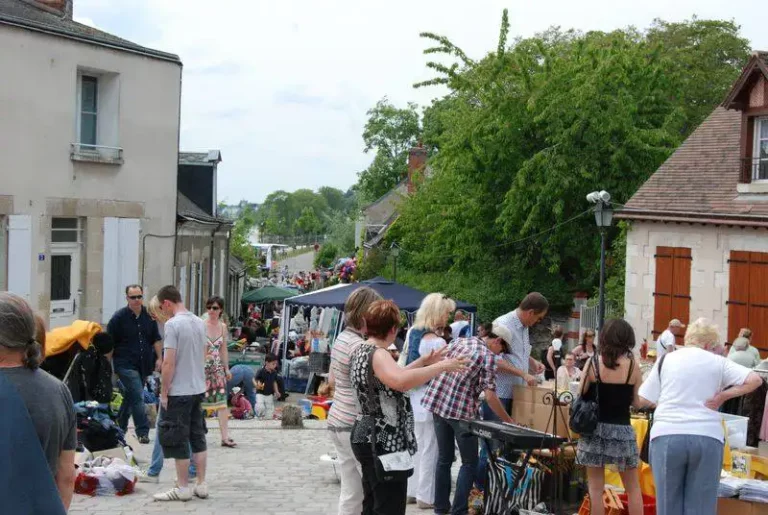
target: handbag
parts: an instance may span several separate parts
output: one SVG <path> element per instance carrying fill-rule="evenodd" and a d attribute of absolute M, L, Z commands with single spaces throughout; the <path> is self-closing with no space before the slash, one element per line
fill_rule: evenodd
<path fill-rule="evenodd" d="M 599 363 L 596 353 L 590 362 L 595 370 L 595 400 L 589 400 L 584 398 L 584 392 L 572 403 L 569 424 L 570 429 L 577 434 L 588 436 L 592 434 L 597 429 L 599 410 L 599 391 L 598 384 L 600 383 L 599 370 Z"/>
<path fill-rule="evenodd" d="M 651 431 L 653 424 L 654 409 L 650 411 L 649 416 L 649 423 L 648 428 L 644 437 L 640 452 L 640 460 L 650 465 L 650 437 Z M 658 368 L 659 382 L 661 382 L 661 376 L 660 376 L 664 361 L 667 355 L 668 354 L 664 354 L 660 359 Z"/>
<path fill-rule="evenodd" d="M 371 431 L 371 449 L 374 462 L 374 466 L 377 480 L 381 482 L 393 482 L 406 481 L 413 473 L 413 462 L 412 457 L 408 450 L 378 455 L 376 447 L 376 422 L 374 416 L 368 415 L 374 418 Z M 370 354 L 368 366 L 368 381 L 369 411 L 373 414 L 372 403 L 375 396 L 375 391 L 373 385 L 374 380 L 373 363 L 373 358 L 376 348 Z"/>

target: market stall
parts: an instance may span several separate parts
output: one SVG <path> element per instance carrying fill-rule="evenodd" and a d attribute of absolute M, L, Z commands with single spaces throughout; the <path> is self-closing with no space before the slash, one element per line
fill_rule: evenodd
<path fill-rule="evenodd" d="M 344 304 L 351 293 L 360 287 L 367 286 L 377 291 L 383 298 L 393 300 L 406 315 L 410 324 L 423 299 L 428 293 L 377 276 L 373 279 L 356 283 L 339 284 L 309 293 L 292 297 L 285 300 L 283 309 L 280 336 L 281 340 L 281 352 L 284 363 L 287 359 L 288 349 L 289 328 L 293 311 L 302 308 L 314 308 L 317 317 L 314 326 L 311 319 L 309 332 L 312 336 L 312 352 L 329 353 L 336 335 L 340 333 L 344 325 L 343 314 Z M 457 300 L 457 308 L 471 314 L 471 324 L 475 323 L 476 306 Z M 309 388 L 314 372 L 310 370 L 307 377 Z"/>

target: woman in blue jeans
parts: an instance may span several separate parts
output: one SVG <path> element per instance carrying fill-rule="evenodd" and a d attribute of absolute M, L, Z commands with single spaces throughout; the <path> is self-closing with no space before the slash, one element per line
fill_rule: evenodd
<path fill-rule="evenodd" d="M 702 317 L 691 324 L 684 337 L 685 345 L 665 355 L 655 366 L 639 391 L 639 396 L 657 406 L 651 431 L 650 459 L 656 490 L 657 515 L 715 515 L 717 511 L 717 494 L 723 457 L 724 431 L 721 415 L 717 410 L 727 400 L 745 395 L 759 387 L 762 380 L 756 373 L 717 354 L 721 349 L 717 327 Z"/>

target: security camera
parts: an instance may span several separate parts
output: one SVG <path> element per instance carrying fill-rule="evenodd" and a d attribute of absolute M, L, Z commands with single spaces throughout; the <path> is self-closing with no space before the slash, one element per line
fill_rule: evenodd
<path fill-rule="evenodd" d="M 599 192 L 599 199 L 606 203 L 610 201 L 611 197 L 611 196 L 607 191 L 603 190 Z"/>

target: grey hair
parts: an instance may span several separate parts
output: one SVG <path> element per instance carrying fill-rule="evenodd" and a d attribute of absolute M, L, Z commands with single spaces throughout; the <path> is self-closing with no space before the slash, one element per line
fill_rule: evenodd
<path fill-rule="evenodd" d="M 0 346 L 12 351 L 19 351 L 24 353 L 23 363 L 26 368 L 33 369 L 38 368 L 42 360 L 41 347 L 36 340 L 37 325 L 33 310 L 23 298 L 10 292 L 0 292 Z"/>

